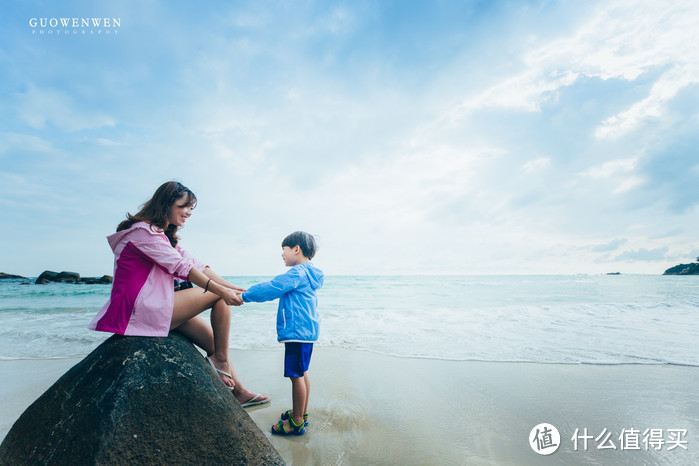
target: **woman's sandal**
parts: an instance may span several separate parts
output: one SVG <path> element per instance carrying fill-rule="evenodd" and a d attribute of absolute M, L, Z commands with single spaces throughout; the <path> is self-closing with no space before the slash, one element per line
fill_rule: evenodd
<path fill-rule="evenodd" d="M 288 420 L 292 417 L 293 410 L 288 410 L 284 412 L 281 415 L 280 419 L 283 420 Z M 308 417 L 308 411 L 303 414 L 304 425 L 305 427 L 309 426 Z"/>
<path fill-rule="evenodd" d="M 231 379 L 232 380 L 233 379 L 232 375 L 227 372 L 224 371 L 217 368 L 209 356 L 204 357 L 208 362 L 209 364 L 217 374 L 225 376 Z M 223 381 L 223 379 L 221 379 L 221 381 L 227 388 L 231 390 L 231 392 L 233 391 L 235 387 L 234 386 L 230 386 Z"/>
<path fill-rule="evenodd" d="M 271 433 L 276 435 L 285 436 L 295 435 L 297 436 L 304 435 L 306 431 L 303 422 L 298 425 L 297 426 L 292 418 L 287 420 L 291 430 L 289 433 L 284 426 L 284 421 L 280 420 L 277 424 L 272 426 Z"/>

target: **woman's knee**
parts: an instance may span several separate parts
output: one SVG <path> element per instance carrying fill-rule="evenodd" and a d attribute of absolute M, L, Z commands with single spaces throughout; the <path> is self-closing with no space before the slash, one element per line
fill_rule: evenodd
<path fill-rule="evenodd" d="M 175 292 L 174 299 L 175 305 L 183 305 L 187 307 L 197 307 L 203 310 L 211 308 L 215 303 L 217 301 L 221 299 L 216 295 L 212 293 L 202 293 L 199 288 L 192 288 Z"/>
<path fill-rule="evenodd" d="M 173 319 L 181 323 L 204 312 L 205 310 L 213 308 L 220 299 L 215 295 L 207 296 L 207 294 L 202 294 L 200 290 L 192 289 L 177 291 L 175 294 L 173 309 Z"/>
<path fill-rule="evenodd" d="M 226 303 L 223 298 L 219 298 L 212 306 L 213 307 L 215 307 L 219 309 L 229 309 L 230 311 L 231 306 Z"/>

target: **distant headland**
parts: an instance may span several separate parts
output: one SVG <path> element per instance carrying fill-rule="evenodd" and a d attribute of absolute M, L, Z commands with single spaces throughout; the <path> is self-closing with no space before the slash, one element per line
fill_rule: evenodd
<path fill-rule="evenodd" d="M 670 268 L 665 271 L 663 275 L 699 275 L 699 257 L 697 257 L 697 262 L 692 263 L 688 264 L 680 264 L 676 266 Z"/>

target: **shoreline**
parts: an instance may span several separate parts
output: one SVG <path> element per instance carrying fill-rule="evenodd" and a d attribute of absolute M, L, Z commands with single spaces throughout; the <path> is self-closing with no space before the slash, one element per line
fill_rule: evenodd
<path fill-rule="evenodd" d="M 568 464 L 687 464 L 699 462 L 699 394 L 695 391 L 699 381 L 699 370 L 696 366 L 634 364 L 616 365 L 462 361 L 397 357 L 332 347 L 315 347 L 311 366 L 310 425 L 305 436 L 289 438 L 273 437 L 268 430 L 282 411 L 291 408 L 290 383 L 282 377 L 283 350 L 230 350 L 234 367 L 247 387 L 273 395 L 271 403 L 247 409 L 249 415 L 289 464 L 540 464 L 544 460 Z M 0 360 L 0 440 L 4 437 L 20 414 L 64 373 L 81 359 Z M 528 442 L 533 428 L 543 422 L 557 426 L 561 437 L 559 449 L 549 457 L 537 455 Z M 576 429 L 597 437 L 606 429 L 616 449 L 600 449 L 600 443 L 591 438 L 585 451 L 581 441 L 575 452 L 573 439 Z M 645 449 L 641 436 L 646 429 L 662 430 L 666 442 L 660 450 Z M 631 429 L 638 430 L 639 450 L 621 449 L 620 435 Z M 681 440 L 687 443 L 669 450 L 672 429 L 687 429 Z M 633 447 L 632 435 L 626 445 Z"/>

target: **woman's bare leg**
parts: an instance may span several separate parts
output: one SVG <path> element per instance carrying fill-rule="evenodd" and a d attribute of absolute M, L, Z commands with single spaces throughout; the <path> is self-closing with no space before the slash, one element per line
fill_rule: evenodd
<path fill-rule="evenodd" d="M 232 379 L 219 374 L 226 385 L 234 387 L 233 394 L 241 404 L 257 396 L 243 385 L 230 362 L 228 353 L 230 326 L 230 307 L 214 293 L 201 293 L 199 287 L 176 292 L 171 329 L 177 329 L 196 345 L 203 349 L 212 360 L 217 368 L 231 374 Z M 212 309 L 210 326 L 201 318 L 196 316 L 208 308 Z M 270 398 L 266 395 L 260 395 L 259 400 Z"/>
<path fill-rule="evenodd" d="M 210 292 L 204 293 L 198 288 L 192 288 L 175 292 L 174 300 L 173 313 L 170 329 L 175 329 L 187 321 L 200 314 L 204 311 L 213 307 L 215 303 L 221 299 L 216 295 Z"/>
<path fill-rule="evenodd" d="M 229 336 L 230 332 L 231 314 L 230 307 L 220 298 L 212 308 L 210 316 L 211 326 L 213 330 L 214 351 L 213 358 L 222 361 L 228 361 Z"/>
<path fill-rule="evenodd" d="M 230 307 L 214 293 L 203 293 L 197 288 L 193 288 L 176 292 L 171 325 L 171 329 L 176 329 L 182 333 L 192 342 L 203 349 L 211 359 L 215 367 L 232 375 L 232 368 L 228 360 L 228 343 L 230 327 Z M 205 321 L 197 316 L 201 313 L 211 307 L 211 326 L 207 325 Z M 232 387 L 236 385 L 235 379 L 219 373 L 219 375 L 226 385 Z"/>
<path fill-rule="evenodd" d="M 214 353 L 214 336 L 211 328 L 202 317 L 194 317 L 175 329 L 182 334 L 195 345 L 201 348 L 210 356 Z"/>

